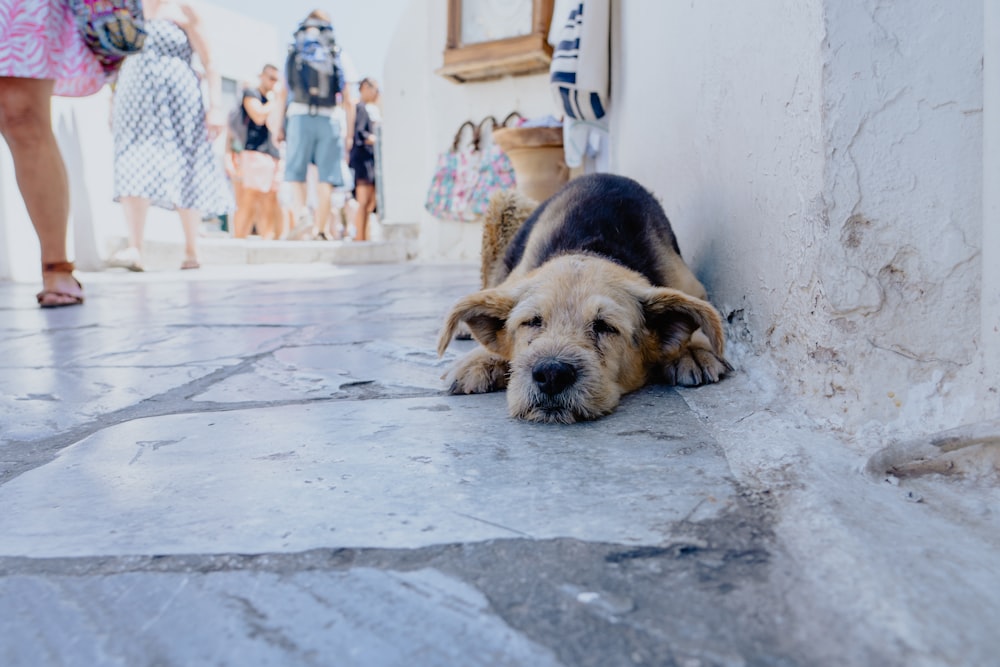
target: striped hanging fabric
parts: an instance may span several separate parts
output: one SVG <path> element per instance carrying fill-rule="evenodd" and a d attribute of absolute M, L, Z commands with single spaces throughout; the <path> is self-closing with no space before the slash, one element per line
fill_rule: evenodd
<path fill-rule="evenodd" d="M 599 120 L 607 114 L 608 105 L 609 37 L 609 0 L 579 0 L 572 8 L 559 34 L 558 41 L 555 45 L 550 70 L 550 81 L 558 106 L 568 118 L 579 120 Z"/>

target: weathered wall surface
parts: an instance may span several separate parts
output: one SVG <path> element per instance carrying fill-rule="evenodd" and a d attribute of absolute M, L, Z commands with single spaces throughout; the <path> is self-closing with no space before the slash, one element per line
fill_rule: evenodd
<path fill-rule="evenodd" d="M 1000 190 L 997 186 L 1000 182 L 1000 4 L 991 2 L 984 2 L 984 61 L 983 156 L 984 166 L 982 180 L 983 184 L 982 245 L 983 289 L 981 301 L 982 319 L 980 326 L 984 360 L 983 377 L 988 380 L 1000 377 Z M 986 402 L 991 403 L 996 413 L 1000 413 L 999 398 L 1000 388 L 986 384 Z"/>
<path fill-rule="evenodd" d="M 808 269 L 815 265 L 823 230 L 821 198 L 824 160 L 820 119 L 822 19 L 817 2 L 787 2 L 763 12 L 760 3 L 706 4 L 644 3 L 616 3 L 613 37 L 612 129 L 616 169 L 644 183 L 659 196 L 677 232 L 683 253 L 724 315 L 731 315 L 735 332 L 763 352 L 774 324 L 784 322 L 796 329 L 801 315 L 809 316 L 813 288 Z M 658 40 L 663 46 L 652 55 L 647 47 Z"/>
<path fill-rule="evenodd" d="M 900 5 L 886 2 L 826 3 L 822 110 L 825 168 L 823 188 L 825 235 L 814 274 L 819 317 L 802 328 L 812 339 L 795 341 L 814 362 L 802 384 L 805 392 L 828 397 L 834 413 L 843 413 L 847 427 L 870 420 L 898 429 L 932 430 L 990 416 L 995 412 L 984 400 L 979 328 L 982 282 L 982 108 L 983 4 L 978 0 L 963 0 L 943 7 L 934 2 Z M 769 341 L 781 357 L 780 342 L 773 337 Z"/>
<path fill-rule="evenodd" d="M 966 0 L 942 8 L 932 2 L 898 4 L 874 1 L 859 3 L 760 3 L 691 5 L 616 3 L 614 101 L 615 168 L 644 182 L 660 196 L 678 232 L 684 252 L 724 313 L 733 315 L 734 332 L 772 360 L 790 391 L 809 397 L 813 414 L 848 430 L 874 426 L 894 430 L 930 430 L 984 418 L 997 410 L 982 372 L 979 301 L 982 293 L 982 2 Z M 647 48 L 659 39 L 664 46 L 657 53 Z"/>

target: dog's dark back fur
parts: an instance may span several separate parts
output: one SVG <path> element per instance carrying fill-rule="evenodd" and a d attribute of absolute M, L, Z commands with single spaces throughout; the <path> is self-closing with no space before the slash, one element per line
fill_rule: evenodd
<path fill-rule="evenodd" d="M 631 178 L 608 174 L 591 174 L 574 179 L 536 209 L 523 224 L 506 249 L 504 263 L 508 273 L 521 262 L 533 227 L 552 209 L 562 209 L 555 213 L 562 221 L 547 238 L 545 245 L 536 252 L 531 265 L 524 268 L 531 269 L 558 255 L 581 252 L 599 255 L 642 274 L 654 285 L 663 284 L 663 277 L 660 273 L 661 262 L 657 248 L 667 243 L 680 256 L 680 251 L 669 222 L 660 204 L 650 192 Z"/>

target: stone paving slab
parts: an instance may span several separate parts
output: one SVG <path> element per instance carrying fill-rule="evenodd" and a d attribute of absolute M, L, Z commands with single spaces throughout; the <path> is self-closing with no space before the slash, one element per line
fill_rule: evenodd
<path fill-rule="evenodd" d="M 509 423 L 502 395 L 378 400 L 346 400 L 322 404 L 155 417 L 131 421 L 101 431 L 62 451 L 55 460 L 0 487 L 0 555 L 48 557 L 143 554 L 288 552 L 323 547 L 409 547 L 517 536 L 540 538 L 564 537 L 629 544 L 658 544 L 670 537 L 669 526 L 681 520 L 711 516 L 730 502 L 733 493 L 724 456 L 669 388 L 631 399 L 618 414 L 583 431 Z M 637 427 L 634 415 L 656 409 L 658 422 Z"/>
<path fill-rule="evenodd" d="M 84 307 L 41 312 L 34 304 L 35 285 L 0 285 L 0 665 L 192 665 L 302 664 L 373 665 L 896 665 L 989 664 L 1000 651 L 1000 572 L 993 561 L 1000 544 L 1000 489 L 988 464 L 981 472 L 885 480 L 861 471 L 881 444 L 840 438 L 804 418 L 764 365 L 736 344 L 729 351 L 739 370 L 719 384 L 697 389 L 650 387 L 625 397 L 618 412 L 596 422 L 566 426 L 527 424 L 508 419 L 503 395 L 448 397 L 439 375 L 472 343 L 458 341 L 441 360 L 433 352 L 443 313 L 478 282 L 477 267 L 410 264 L 342 267 L 316 265 L 207 267 L 198 272 L 83 273 L 89 301 Z"/>
<path fill-rule="evenodd" d="M 60 665 L 86 667 L 105 664 L 144 665 L 343 665 L 427 666 L 480 665 L 545 667 L 559 665 L 552 652 L 514 632 L 490 611 L 488 601 L 476 588 L 434 570 L 404 572 L 359 568 L 338 572 L 300 572 L 288 575 L 268 572 L 233 572 L 202 576 L 190 573 L 125 573 L 95 578 L 19 576 L 0 579 L 0 598 L 9 602 L 0 607 L 0 657 L 5 665 Z"/>

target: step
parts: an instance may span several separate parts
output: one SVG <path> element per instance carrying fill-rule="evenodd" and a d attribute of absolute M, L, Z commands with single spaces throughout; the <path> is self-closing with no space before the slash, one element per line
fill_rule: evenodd
<path fill-rule="evenodd" d="M 223 233 L 211 232 L 199 241 L 199 260 L 204 265 L 297 264 L 317 263 L 332 264 L 372 264 L 404 262 L 416 258 L 418 246 L 415 230 L 416 225 L 412 225 L 413 229 L 395 229 L 383 235 L 383 240 L 358 242 L 350 240 L 339 241 L 325 240 L 265 240 L 255 236 L 245 239 L 234 239 Z M 150 239 L 144 242 L 143 263 L 146 270 L 166 270 L 178 268 L 184 256 L 183 243 Z M 106 256 L 110 257 L 117 250 L 126 247 L 128 241 L 121 236 L 110 240 Z"/>

